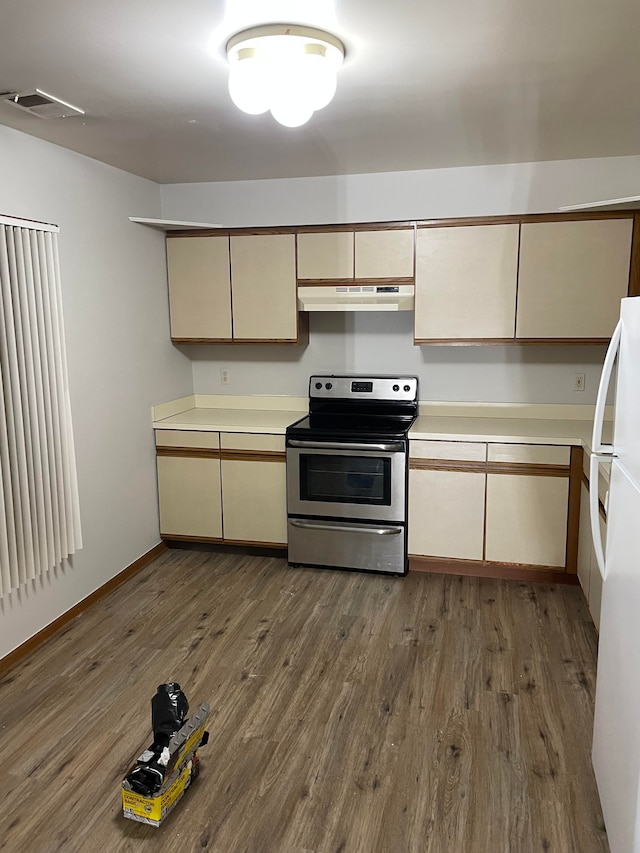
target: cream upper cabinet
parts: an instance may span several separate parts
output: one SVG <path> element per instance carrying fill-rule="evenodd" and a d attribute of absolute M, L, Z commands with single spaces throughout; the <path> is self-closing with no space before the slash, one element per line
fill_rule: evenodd
<path fill-rule="evenodd" d="M 409 228 L 355 231 L 355 279 L 394 278 L 414 278 L 414 228 Z"/>
<path fill-rule="evenodd" d="M 521 230 L 516 330 L 517 338 L 605 339 L 611 336 L 619 316 L 621 298 L 627 295 L 628 288 L 633 218 L 596 220 L 537 222 L 522 223 Z"/>
<path fill-rule="evenodd" d="M 492 561 L 533 565 L 544 567 L 564 568 L 566 561 L 566 547 L 569 479 L 562 477 L 499 473 L 488 473 L 487 478 L 486 517 L 486 559 Z"/>
<path fill-rule="evenodd" d="M 299 233 L 297 237 L 297 252 L 298 266 L 297 275 L 299 280 L 328 280 L 345 281 L 352 280 L 354 276 L 354 231 L 340 231 L 339 232 Z"/>
<path fill-rule="evenodd" d="M 297 314 L 295 236 L 291 234 L 237 235 L 231 237 L 231 275 L 233 299 L 233 331 L 235 340 L 276 340 L 291 341 L 297 339 Z"/>
<path fill-rule="evenodd" d="M 171 336 L 175 339 L 231 340 L 232 335 L 230 274 L 229 265 L 229 238 L 225 236 L 207 237 L 197 237 L 171 238 L 167 240 L 167 256 L 170 310 Z"/>
<path fill-rule="evenodd" d="M 418 229 L 416 247 L 415 340 L 480 339 L 513 339 L 515 332 L 516 289 L 517 280 L 519 225 L 515 224 L 467 226 Z"/>

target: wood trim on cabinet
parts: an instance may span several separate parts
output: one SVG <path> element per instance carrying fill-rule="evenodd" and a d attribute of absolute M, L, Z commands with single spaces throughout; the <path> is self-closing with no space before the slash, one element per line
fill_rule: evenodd
<path fill-rule="evenodd" d="M 583 471 L 583 447 L 571 446 L 570 465 L 568 507 L 565 567 L 566 572 L 573 574 L 577 573 L 578 542 L 580 518 L 580 503 L 581 479 Z"/>
<path fill-rule="evenodd" d="M 221 453 L 220 449 L 208 448 L 186 447 L 168 446 L 156 446 L 156 456 L 161 457 L 179 457 L 202 458 L 221 458 Z"/>
<path fill-rule="evenodd" d="M 238 540 L 225 538 L 223 543 L 227 545 L 264 548 L 275 548 L 280 550 L 284 550 L 288 548 L 287 543 L 246 540 Z"/>
<path fill-rule="evenodd" d="M 261 338 L 253 339 L 245 338 L 223 339 L 193 338 L 170 338 L 174 344 L 185 345 L 214 344 L 236 345 L 259 344 L 282 345 L 289 346 L 300 344 L 300 339 L 265 339 Z"/>
<path fill-rule="evenodd" d="M 515 338 L 493 339 L 488 338 L 440 339 L 427 339 L 415 338 L 414 343 L 420 346 L 478 346 L 497 345 L 502 346 L 511 345 L 567 346 L 584 345 L 608 345 L 610 338 L 605 338 L 530 338 Z"/>
<path fill-rule="evenodd" d="M 408 230 L 415 228 L 416 220 L 399 220 L 401 221 L 381 222 L 341 223 L 316 225 L 296 226 L 297 233 L 310 233 L 371 231 Z"/>
<path fill-rule="evenodd" d="M 567 478 L 570 476 L 570 465 L 559 465 L 509 462 L 493 462 L 487 462 L 487 474 L 496 474 L 540 476 Z"/>
<path fill-rule="evenodd" d="M 176 337 L 172 336 L 171 339 L 172 343 L 180 345 L 187 344 L 221 344 L 230 345 L 234 343 L 233 338 L 210 338 L 188 337 Z"/>
<path fill-rule="evenodd" d="M 636 213 L 634 219 L 631 254 L 629 286 L 628 295 L 632 297 L 640 296 L 640 213 Z"/>
<path fill-rule="evenodd" d="M 100 587 L 41 630 L 5 656 L 0 661 L 0 677 L 43 644 L 77 616 L 113 591 L 123 583 L 128 580 L 167 550 L 167 545 L 162 541 L 117 574 Z"/>
<path fill-rule="evenodd" d="M 611 211 L 574 211 L 532 214 L 517 214 L 473 217 L 455 217 L 418 220 L 404 220 L 385 222 L 331 223 L 318 225 L 266 226 L 211 229 L 194 229 L 177 231 L 167 230 L 166 238 L 177 239 L 192 237 L 293 234 L 360 231 L 397 230 L 408 230 L 412 228 L 432 228 L 500 224 L 591 220 L 635 218 L 639 213 L 634 209 Z"/>
<path fill-rule="evenodd" d="M 486 461 L 482 462 L 475 462 L 456 460 L 443 460 L 420 457 L 410 457 L 409 464 L 410 470 L 435 470 L 461 472 L 518 475 L 559 477 L 564 478 L 571 477 L 571 465 L 560 465 L 527 463 Z"/>
<path fill-rule="evenodd" d="M 630 218 L 635 215 L 636 211 L 627 209 L 616 211 L 583 211 L 546 213 L 536 214 L 502 215 L 478 217 L 467 217 L 438 219 L 416 220 L 417 229 L 425 228 L 467 226 L 501 224 L 529 223 L 542 222 L 571 221 Z"/>
<path fill-rule="evenodd" d="M 251 450 L 245 449 L 241 450 L 223 449 L 221 452 L 221 459 L 224 461 L 249 461 L 286 462 L 286 451 L 280 451 Z"/>
<path fill-rule="evenodd" d="M 449 460 L 431 459 L 423 457 L 410 457 L 409 464 L 410 470 L 430 470 L 460 472 L 477 473 L 486 473 L 487 461 L 477 462 L 458 460 Z"/>
<path fill-rule="evenodd" d="M 180 542 L 196 542 L 222 544 L 226 544 L 222 537 L 217 538 L 215 537 L 197 536 L 161 533 L 161 536 L 164 542 L 169 542 L 173 541 Z"/>
<path fill-rule="evenodd" d="M 354 278 L 346 279 L 342 278 L 330 279 L 298 279 L 298 287 L 331 287 L 342 286 L 346 287 L 363 286 L 381 286 L 415 284 L 415 279 L 412 275 L 405 277 L 369 278 Z"/>
<path fill-rule="evenodd" d="M 574 585 L 578 584 L 577 574 L 566 573 L 563 568 L 544 567 L 519 564 L 492 562 L 484 560 L 479 561 L 409 555 L 409 571 L 451 574 L 478 577 L 547 583 Z"/>

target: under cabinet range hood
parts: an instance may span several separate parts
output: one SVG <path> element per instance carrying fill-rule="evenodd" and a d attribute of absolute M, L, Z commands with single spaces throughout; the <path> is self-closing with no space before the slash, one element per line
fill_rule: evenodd
<path fill-rule="evenodd" d="M 368 283 L 366 284 L 322 285 L 298 286 L 298 307 L 300 311 L 311 312 L 321 311 L 325 312 L 382 311 L 410 311 L 414 309 L 414 284 L 382 284 Z"/>

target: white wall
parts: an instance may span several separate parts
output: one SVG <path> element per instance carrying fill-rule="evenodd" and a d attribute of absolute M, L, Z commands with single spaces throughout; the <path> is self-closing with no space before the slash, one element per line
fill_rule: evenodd
<path fill-rule="evenodd" d="M 324 177 L 235 182 L 166 185 L 161 188 L 163 217 L 170 219 L 217 223 L 232 227 L 339 223 L 551 212 L 564 205 L 640 194 L 640 156 L 560 161 Z"/>
<path fill-rule="evenodd" d="M 640 156 L 404 172 L 262 181 L 170 185 L 161 187 L 163 217 L 170 219 L 218 223 L 229 226 L 312 224 L 512 214 L 556 211 L 560 205 L 640 194 Z M 604 351 L 603 347 L 413 347 L 411 315 L 359 315 L 311 315 L 309 348 L 220 347 L 183 349 L 193 360 L 194 388 L 198 393 L 306 393 L 309 374 L 324 371 L 403 371 L 420 375 L 422 399 L 474 401 L 594 403 Z M 574 373 L 586 373 L 586 391 L 573 392 Z M 231 384 L 220 386 L 220 368 L 231 370 Z"/>
<path fill-rule="evenodd" d="M 0 127 L 0 213 L 56 223 L 60 226 L 59 242 L 71 401 L 75 434 L 84 547 L 68 565 L 0 600 L 0 658 L 77 603 L 159 542 L 153 437 L 150 425 L 150 405 L 192 392 L 192 373 L 189 359 L 172 347 L 169 338 L 164 244 L 164 235 L 128 221 L 128 215 L 158 216 L 160 208 L 159 186 L 6 127 Z"/>

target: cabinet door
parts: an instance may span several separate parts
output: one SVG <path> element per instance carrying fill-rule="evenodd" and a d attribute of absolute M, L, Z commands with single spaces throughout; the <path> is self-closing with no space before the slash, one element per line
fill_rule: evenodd
<path fill-rule="evenodd" d="M 416 250 L 415 340 L 480 339 L 513 338 L 515 333 L 516 288 L 517 276 L 519 224 L 507 224 L 418 229 Z"/>
<path fill-rule="evenodd" d="M 295 341 L 297 337 L 297 307 L 295 257 L 295 236 L 291 234 L 281 235 L 261 235 L 231 236 L 231 272 L 233 303 L 233 334 L 235 340 Z"/>
<path fill-rule="evenodd" d="M 224 540 L 260 543 L 286 544 L 287 537 L 286 488 L 286 467 L 283 461 L 263 461 L 222 459 L 222 484 L 224 515 Z"/>
<path fill-rule="evenodd" d="M 230 275 L 229 266 L 229 237 L 205 237 L 171 238 L 167 240 L 167 257 L 171 330 L 171 336 L 175 339 L 186 339 L 195 338 L 217 340 L 230 340 L 232 336 Z"/>
<path fill-rule="evenodd" d="M 486 560 L 493 561 L 563 568 L 566 562 L 566 545 L 569 479 L 564 477 L 489 473 L 487 478 L 486 539 Z"/>
<path fill-rule="evenodd" d="M 359 231 L 355 233 L 355 279 L 398 278 L 414 278 L 414 228 L 367 231 Z"/>
<path fill-rule="evenodd" d="M 621 298 L 627 296 L 633 219 L 607 219 L 578 221 L 523 223 L 521 227 L 516 333 L 518 338 L 605 339 L 611 336 L 619 316 Z"/>
<path fill-rule="evenodd" d="M 408 549 L 410 554 L 417 555 L 479 560 L 483 559 L 483 542 L 485 483 L 485 473 L 416 469 L 411 469 L 409 473 L 409 494 Z"/>
<path fill-rule="evenodd" d="M 173 456 L 158 456 L 157 461 L 160 519 L 160 531 L 163 536 L 182 536 L 207 539 L 220 539 L 222 535 L 220 467 L 220 460 L 216 458 L 205 458 Z"/>
<path fill-rule="evenodd" d="M 299 233 L 297 237 L 297 250 L 298 266 L 297 275 L 299 280 L 329 280 L 348 281 L 353 279 L 354 273 L 354 231 L 342 231 L 344 232 Z"/>

